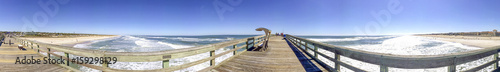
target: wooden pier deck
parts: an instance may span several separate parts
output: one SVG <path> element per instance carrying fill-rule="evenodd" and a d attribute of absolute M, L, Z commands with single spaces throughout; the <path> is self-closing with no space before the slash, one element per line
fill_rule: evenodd
<path fill-rule="evenodd" d="M 18 47 L 17 46 L 21 44 L 14 39 L 6 37 L 5 40 L 6 43 L 2 43 L 2 44 L 0 47 L 0 72 L 65 72 L 69 70 L 65 68 L 57 65 L 58 64 L 15 64 L 17 57 L 18 57 L 21 59 L 23 59 L 25 55 L 27 58 L 31 58 L 32 55 L 34 59 L 42 59 L 43 61 L 43 57 L 38 54 L 37 53 L 37 52 L 30 48 L 25 48 L 28 50 L 23 51 L 18 49 Z M 11 41 L 10 46 L 9 44 L 9 40 Z"/>
<path fill-rule="evenodd" d="M 396 55 L 384 53 L 378 53 L 331 45 L 302 38 L 287 34 L 286 40 L 283 37 L 262 35 L 240 39 L 205 45 L 188 48 L 150 52 L 112 52 L 97 50 L 77 48 L 43 43 L 26 39 L 15 38 L 7 38 L 6 41 L 10 40 L 15 43 L 11 45 L 5 44 L 0 47 L 0 72 L 43 72 L 80 71 L 79 69 L 64 65 L 34 64 L 25 65 L 19 64 L 14 64 L 16 57 L 33 56 L 40 59 L 43 55 L 40 53 L 48 53 L 54 57 L 59 57 L 64 59 L 68 59 L 70 55 L 86 57 L 116 57 L 118 62 L 152 62 L 161 61 L 162 68 L 149 70 L 129 70 L 110 68 L 107 63 L 100 66 L 87 64 L 77 64 L 80 66 L 91 68 L 97 70 L 108 72 L 170 72 L 177 71 L 198 65 L 204 63 L 209 62 L 210 66 L 199 71 L 204 72 L 208 71 L 217 72 L 317 72 L 321 71 L 328 72 L 338 72 L 342 68 L 356 72 L 366 72 L 375 70 L 365 70 L 341 61 L 340 58 L 349 58 L 380 66 L 380 72 L 389 72 L 391 67 L 397 68 L 416 69 L 447 67 L 448 72 L 457 72 L 457 65 L 467 63 L 487 57 L 494 56 L 493 60 L 470 69 L 464 70 L 460 70 L 466 72 L 474 72 L 482 70 L 489 66 L 493 66 L 495 72 L 499 70 L 498 60 L 500 62 L 499 54 L 500 50 L 500 46 L 493 47 L 464 52 L 440 55 Z M 196 61 L 191 62 L 180 65 L 171 65 L 169 60 L 183 58 L 195 55 L 205 54 L 207 53 L 211 55 Z M 216 62 L 218 58 L 231 53 L 234 55 L 217 64 Z M 21 51 L 16 48 L 23 43 L 28 51 Z M 268 48 L 254 48 L 267 42 Z M 232 49 L 216 53 L 219 49 L 232 47 Z M 56 56 L 55 52 L 63 52 L 64 56 Z M 323 62 L 325 61 L 335 62 L 333 65 Z M 36 53 L 33 49 L 41 51 Z M 320 60 L 321 56 L 325 59 Z M 333 56 L 328 54 L 334 53 Z M 253 50 L 255 49 L 263 49 L 261 50 Z"/>
<path fill-rule="evenodd" d="M 304 51 L 297 49 L 290 43 L 289 43 L 281 37 L 275 36 L 271 36 L 273 37 L 270 37 L 267 50 L 263 52 L 257 51 L 248 51 L 226 62 L 219 66 L 214 68 L 215 69 L 211 71 L 228 72 L 237 72 L 241 71 L 248 72 L 307 72 L 314 72 L 323 71 L 328 72 L 327 70 L 322 67 L 310 57 L 305 54 Z"/>

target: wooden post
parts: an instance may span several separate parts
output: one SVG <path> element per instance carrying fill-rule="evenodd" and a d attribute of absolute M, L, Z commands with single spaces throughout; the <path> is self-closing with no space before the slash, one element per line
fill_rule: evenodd
<path fill-rule="evenodd" d="M 453 60 L 453 64 L 449 66 L 448 67 L 448 72 L 456 72 L 456 66 L 455 61 L 456 63 L 456 56 Z"/>
<path fill-rule="evenodd" d="M 295 37 L 294 39 L 294 44 L 298 45 L 297 44 L 298 41 Z"/>
<path fill-rule="evenodd" d="M 384 65 L 381 65 L 386 62 L 383 60 L 383 58 L 380 60 L 379 59 L 379 63 L 383 63 L 379 65 L 380 69 L 380 72 L 388 72 L 388 67 Z M 382 54 L 381 57 L 383 57 L 383 56 Z"/>
<path fill-rule="evenodd" d="M 69 54 L 67 53 L 65 53 L 65 56 L 69 59 L 70 59 Z M 66 59 L 66 63 L 68 67 L 70 63 L 69 64 L 69 60 L 67 60 Z M 62 59 L 62 58 L 61 57 L 61 59 Z"/>
<path fill-rule="evenodd" d="M 38 44 L 37 45 L 37 52 L 40 52 L 40 48 Z"/>
<path fill-rule="evenodd" d="M 295 39 L 292 39 L 294 44 L 298 43 L 295 41 L 298 41 L 294 38 Z"/>
<path fill-rule="evenodd" d="M 47 55 L 50 59 L 50 48 L 47 48 Z"/>
<path fill-rule="evenodd" d="M 107 64 L 111 61 L 106 59 L 105 60 L 106 56 L 105 54 L 104 56 L 102 56 L 104 59 L 104 63 L 102 65 L 103 68 L 108 68 L 109 66 L 109 64 Z"/>
<path fill-rule="evenodd" d="M 249 40 L 250 39 L 247 39 L 246 44 L 247 45 L 246 48 L 248 51 L 249 47 L 248 48 L 249 44 L 249 42 L 248 44 Z"/>
<path fill-rule="evenodd" d="M 236 55 L 238 50 L 235 50 L 233 53 L 233 55 Z M 234 46 L 233 44 L 233 49 L 236 49 L 237 47 L 236 43 Z"/>
<path fill-rule="evenodd" d="M 299 44 L 299 39 L 295 39 L 295 44 L 299 45 L 297 44 Z"/>
<path fill-rule="evenodd" d="M 168 68 L 169 66 L 169 60 L 163 60 L 162 63 L 163 61 L 162 66 L 162 68 Z"/>
<path fill-rule="evenodd" d="M 451 65 L 449 66 L 448 67 L 448 72 L 456 72 L 456 65 Z"/>
<path fill-rule="evenodd" d="M 210 61 L 210 66 L 215 66 L 215 60 L 216 58 L 212 59 Z M 213 51 L 210 51 L 210 57 L 215 56 L 215 50 L 211 50 Z"/>
<path fill-rule="evenodd" d="M 499 59 L 498 56 L 499 56 L 498 52 L 494 54 L 494 60 L 498 60 Z M 498 62 L 499 61 L 495 62 L 494 67 L 494 69 L 498 69 Z"/>
<path fill-rule="evenodd" d="M 301 49 L 303 45 L 302 44 L 302 40 L 300 40 L 299 45 L 299 46 Z"/>
<path fill-rule="evenodd" d="M 337 53 L 335 53 L 335 60 L 336 62 L 340 62 L 340 55 Z M 340 64 L 339 63 L 335 63 L 335 68 L 337 72 L 340 72 Z"/>
<path fill-rule="evenodd" d="M 252 47 L 255 47 L 256 45 L 255 45 L 256 41 L 255 41 L 255 38 L 253 38 L 253 43 L 252 43 Z M 258 46 L 258 45 L 257 46 Z"/>
<path fill-rule="evenodd" d="M 317 59 L 318 59 L 318 52 L 317 54 L 318 51 L 317 44 L 313 44 L 314 48 L 314 58 Z"/>
<path fill-rule="evenodd" d="M 388 72 L 388 67 L 386 66 L 380 65 L 380 72 Z"/>
<path fill-rule="evenodd" d="M 308 53 L 307 50 L 308 52 L 309 46 L 308 48 L 308 44 L 309 43 L 305 42 L 305 47 L 304 45 L 305 49 L 305 52 Z"/>

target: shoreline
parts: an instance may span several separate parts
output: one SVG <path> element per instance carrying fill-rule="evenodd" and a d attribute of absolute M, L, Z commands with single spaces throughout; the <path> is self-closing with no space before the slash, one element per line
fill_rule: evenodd
<path fill-rule="evenodd" d="M 459 43 L 469 46 L 477 47 L 482 48 L 488 48 L 498 46 L 500 46 L 500 37 L 491 37 L 473 36 L 459 36 L 441 35 L 413 35 L 416 36 L 425 37 L 425 38 L 437 40 L 446 41 L 452 42 Z"/>
<path fill-rule="evenodd" d="M 68 44 L 62 44 L 62 46 L 66 46 L 73 47 L 76 45 L 81 44 L 93 43 L 92 42 L 101 40 L 110 39 L 118 37 L 121 37 L 119 36 L 114 36 L 116 37 L 112 37 L 100 39 L 92 40 L 80 42 Z"/>
<path fill-rule="evenodd" d="M 107 35 L 105 36 L 90 36 L 76 37 L 60 38 L 45 38 L 41 37 L 35 38 L 20 38 L 23 39 L 31 40 L 44 43 L 54 44 L 57 45 L 68 46 L 72 47 L 77 44 L 87 43 L 98 40 L 108 39 L 118 37 L 120 37 L 120 35 Z"/>

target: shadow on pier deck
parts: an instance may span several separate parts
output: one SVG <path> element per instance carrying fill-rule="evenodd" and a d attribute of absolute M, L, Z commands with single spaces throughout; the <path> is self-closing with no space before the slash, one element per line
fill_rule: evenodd
<path fill-rule="evenodd" d="M 283 37 L 274 36 L 270 38 L 268 45 L 269 43 L 267 50 L 263 52 L 257 51 L 248 51 L 224 63 L 218 67 L 214 68 L 215 69 L 211 71 L 230 72 L 238 71 L 257 72 L 306 72 L 304 71 L 310 72 L 314 72 L 325 71 L 327 70 L 322 67 L 310 57 L 305 54 L 304 51 L 302 51 L 298 49 L 292 44 L 287 42 Z"/>

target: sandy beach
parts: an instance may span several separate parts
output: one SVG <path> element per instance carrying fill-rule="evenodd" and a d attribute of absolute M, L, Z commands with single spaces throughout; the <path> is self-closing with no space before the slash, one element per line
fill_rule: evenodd
<path fill-rule="evenodd" d="M 38 41 L 38 42 L 54 44 L 59 45 L 70 45 L 70 46 L 75 44 L 80 43 L 96 40 L 106 39 L 108 38 L 119 37 L 119 35 L 103 35 L 101 36 L 88 36 L 76 37 L 60 38 L 20 38 L 22 39 L 26 39 L 34 41 Z"/>
<path fill-rule="evenodd" d="M 490 37 L 472 36 L 458 36 L 440 35 L 416 35 L 419 36 L 426 37 L 426 38 L 438 40 L 453 42 L 460 43 L 466 45 L 478 47 L 485 48 L 493 47 L 498 46 L 500 46 L 500 37 Z"/>

